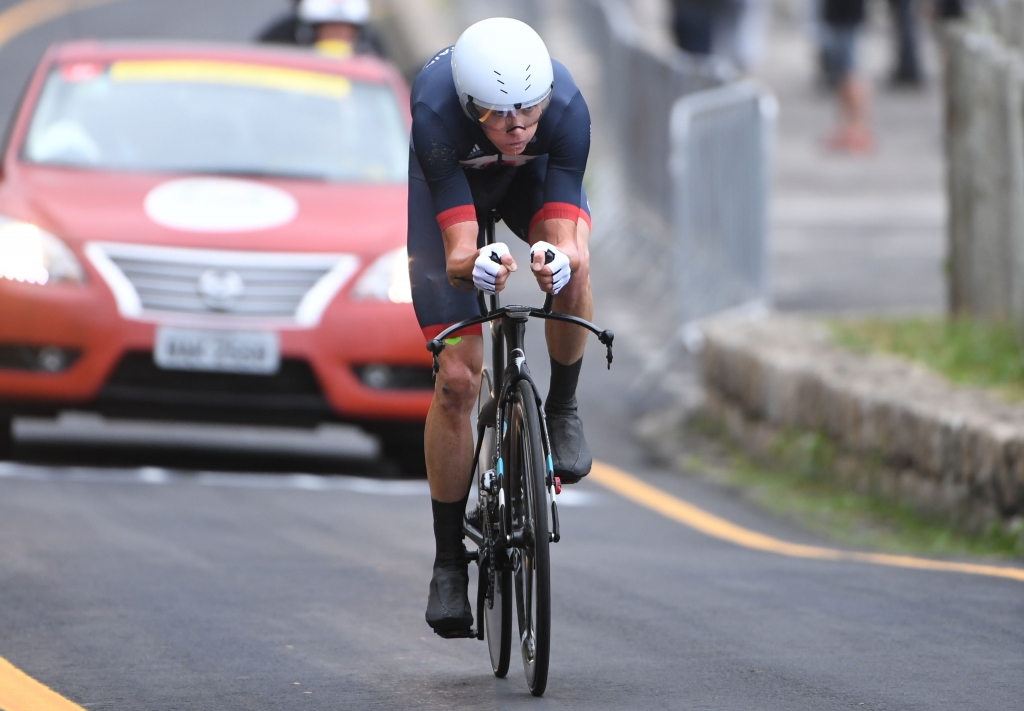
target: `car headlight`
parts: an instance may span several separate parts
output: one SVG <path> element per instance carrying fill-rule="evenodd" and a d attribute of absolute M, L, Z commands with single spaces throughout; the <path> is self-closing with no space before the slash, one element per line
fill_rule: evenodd
<path fill-rule="evenodd" d="M 72 251 L 60 239 L 31 223 L 0 217 L 0 278 L 30 284 L 83 283 L 85 279 L 84 270 Z"/>
<path fill-rule="evenodd" d="M 354 298 L 362 300 L 389 301 L 393 303 L 412 303 L 412 298 L 408 264 L 407 248 L 403 247 L 384 254 L 374 261 L 364 272 L 354 286 L 351 293 Z"/>

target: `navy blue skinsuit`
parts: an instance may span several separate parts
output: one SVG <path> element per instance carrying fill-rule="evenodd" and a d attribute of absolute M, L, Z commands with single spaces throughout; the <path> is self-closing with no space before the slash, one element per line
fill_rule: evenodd
<path fill-rule="evenodd" d="M 542 115 L 534 138 L 519 156 L 502 156 L 486 137 L 477 121 L 471 120 L 461 108 L 452 75 L 450 46 L 430 60 L 414 81 L 411 94 L 412 130 L 409 179 L 408 224 L 408 248 L 413 301 L 419 323 L 428 340 L 453 323 L 478 315 L 474 291 L 463 291 L 451 286 L 447 279 L 442 230 L 461 222 L 482 222 L 493 208 L 498 210 L 511 231 L 526 241 L 531 226 L 538 220 L 560 218 L 591 221 L 582 182 L 590 147 L 590 117 L 588 107 L 565 66 L 554 61 L 554 87 L 550 103 Z M 480 333 L 479 327 L 464 333 Z"/>

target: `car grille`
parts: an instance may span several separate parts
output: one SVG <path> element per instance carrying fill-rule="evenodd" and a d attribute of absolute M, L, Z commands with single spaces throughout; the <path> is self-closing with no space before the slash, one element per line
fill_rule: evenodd
<path fill-rule="evenodd" d="M 329 302 L 358 267 L 358 259 L 352 255 L 251 252 L 170 248 L 139 245 L 92 243 L 85 251 L 113 290 L 122 314 L 132 317 L 160 314 L 204 314 L 294 321 L 307 326 L 315 325 Z"/>

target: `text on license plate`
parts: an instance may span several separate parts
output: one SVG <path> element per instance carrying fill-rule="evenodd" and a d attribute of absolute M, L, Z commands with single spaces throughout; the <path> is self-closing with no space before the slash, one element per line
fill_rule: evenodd
<path fill-rule="evenodd" d="M 154 360 L 157 366 L 164 369 L 266 374 L 277 373 L 280 361 L 280 349 L 278 335 L 273 333 L 221 331 L 164 327 L 157 327 L 154 346 Z"/>

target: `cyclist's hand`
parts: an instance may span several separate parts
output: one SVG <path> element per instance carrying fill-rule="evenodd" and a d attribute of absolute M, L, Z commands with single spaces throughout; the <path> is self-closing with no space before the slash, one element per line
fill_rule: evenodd
<path fill-rule="evenodd" d="M 568 256 L 556 247 L 544 241 L 540 241 L 531 246 L 531 267 L 542 291 L 558 294 L 570 280 L 571 276 L 570 264 Z"/>
<path fill-rule="evenodd" d="M 473 274 L 474 285 L 480 290 L 493 295 L 503 290 L 506 281 L 510 273 L 516 271 L 517 265 L 512 257 L 506 244 L 500 242 L 496 242 L 481 249 L 474 263 Z"/>

